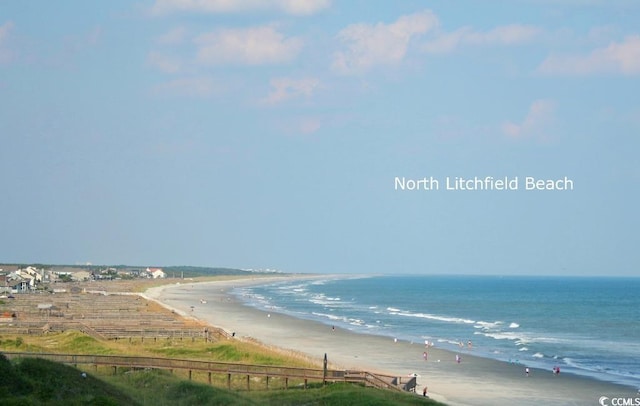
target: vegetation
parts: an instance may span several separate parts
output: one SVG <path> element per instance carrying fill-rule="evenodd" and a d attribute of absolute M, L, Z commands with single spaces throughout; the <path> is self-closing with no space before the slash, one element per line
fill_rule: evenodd
<path fill-rule="evenodd" d="M 177 339 L 147 340 L 143 341 L 139 338 L 128 341 L 104 341 L 96 339 L 73 329 L 62 333 L 39 336 L 0 336 L 0 350 L 40 353 L 122 355 L 175 358 L 225 362 L 239 362 L 251 364 L 289 366 L 296 367 L 317 367 L 321 364 L 319 359 L 316 364 L 309 360 L 302 359 L 294 354 L 280 353 L 257 344 L 247 342 L 231 340 L 223 340 L 215 342 L 207 342 L 200 340 L 193 342 L 189 339 L 183 340 Z"/>
<path fill-rule="evenodd" d="M 126 405 L 140 404 L 128 395 L 115 387 L 95 377 L 84 375 L 77 369 L 57 363 L 39 359 L 21 359 L 13 363 L 9 362 L 5 357 L 0 355 L 0 403 L 5 405 Z"/>
<path fill-rule="evenodd" d="M 227 390 L 223 380 L 213 380 L 214 386 L 206 384 L 206 374 L 198 375 L 194 373 L 191 381 L 178 371 L 171 372 L 158 370 L 119 368 L 115 376 L 110 368 L 88 368 L 83 370 L 40 359 L 19 359 L 10 362 L 0 354 L 0 405 L 155 405 L 300 405 L 438 405 L 417 395 L 361 387 L 353 384 L 312 385 L 307 389 L 290 381 L 289 389 L 285 390 L 275 382 L 265 391 L 263 383 L 252 384 L 252 391 L 237 389 L 243 387 L 241 378 L 232 385 L 233 390 Z M 76 331 L 42 336 L 0 337 L 0 350 L 9 351 L 132 355 L 249 363 L 254 364 L 311 367 L 311 362 L 292 355 L 279 353 L 256 344 L 236 341 L 222 341 L 213 343 L 171 340 L 165 342 L 141 341 L 126 342 L 100 341 Z"/>
<path fill-rule="evenodd" d="M 272 390 L 262 391 L 231 391 L 181 379 L 165 371 L 151 370 L 126 371 L 115 375 L 96 375 L 68 366 L 40 359 L 20 359 L 11 363 L 0 354 L 0 403 L 4 405 L 170 405 L 184 406 L 199 405 L 277 405 L 282 406 L 303 404 L 308 405 L 352 405 L 356 406 L 387 405 L 437 405 L 437 403 L 416 395 L 366 388 L 356 385 L 344 384 L 320 385 L 307 389 Z"/>

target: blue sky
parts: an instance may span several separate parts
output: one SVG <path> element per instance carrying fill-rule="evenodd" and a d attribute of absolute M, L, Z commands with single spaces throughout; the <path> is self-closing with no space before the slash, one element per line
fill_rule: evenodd
<path fill-rule="evenodd" d="M 639 275 L 640 255 L 637 244 L 640 173 L 640 3 L 632 0 L 409 1 L 261 0 L 152 0 L 146 1 L 1 2 L 0 7 L 0 206 L 0 262 L 74 264 L 187 265 L 277 269 L 290 272 Z M 519 178 L 519 190 L 443 191 L 445 178 Z M 440 190 L 395 190 L 395 177 L 418 179 L 431 176 L 441 181 Z M 574 190 L 524 190 L 524 178 L 573 180 Z"/>

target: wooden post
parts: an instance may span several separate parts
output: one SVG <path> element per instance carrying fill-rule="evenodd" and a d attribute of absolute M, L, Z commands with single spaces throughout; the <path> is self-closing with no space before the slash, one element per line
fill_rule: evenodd
<path fill-rule="evenodd" d="M 188 372 L 188 379 L 191 380 L 192 380 L 192 372 L 191 368 Z"/>
<path fill-rule="evenodd" d="M 327 361 L 327 355 L 325 352 L 323 362 L 323 386 L 327 385 L 326 384 L 327 370 L 328 359 Z"/>
<path fill-rule="evenodd" d="M 305 391 L 307 388 L 307 384 L 308 380 L 306 377 L 304 380 L 304 387 Z"/>
<path fill-rule="evenodd" d="M 212 383 L 212 373 L 210 372 L 208 372 L 208 382 L 210 386 Z"/>
<path fill-rule="evenodd" d="M 266 388 L 268 391 L 269 387 L 269 376 L 266 376 Z"/>
<path fill-rule="evenodd" d="M 285 377 L 285 389 L 288 389 L 288 377 Z"/>
<path fill-rule="evenodd" d="M 247 391 L 250 391 L 250 375 L 247 375 Z"/>
<path fill-rule="evenodd" d="M 114 365 L 113 368 L 113 375 L 116 375 L 117 373 L 117 366 Z"/>
<path fill-rule="evenodd" d="M 231 373 L 228 373 L 227 376 L 227 385 L 228 389 L 231 389 Z"/>

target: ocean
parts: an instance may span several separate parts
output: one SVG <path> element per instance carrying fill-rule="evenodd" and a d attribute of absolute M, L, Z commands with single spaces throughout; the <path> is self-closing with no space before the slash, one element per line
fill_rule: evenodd
<path fill-rule="evenodd" d="M 561 371 L 593 377 L 600 380 L 640 387 L 640 278 L 570 277 L 446 276 L 402 276 L 344 277 L 329 276 L 325 279 L 287 281 L 261 286 L 237 288 L 233 293 L 249 305 L 271 312 L 279 312 L 300 318 L 312 320 L 361 333 L 372 334 L 419 343 L 430 342 L 440 348 L 550 370 L 558 365 Z"/>

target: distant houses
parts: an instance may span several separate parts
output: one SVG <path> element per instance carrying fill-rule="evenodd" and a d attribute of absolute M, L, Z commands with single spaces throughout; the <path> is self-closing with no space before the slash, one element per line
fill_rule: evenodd
<path fill-rule="evenodd" d="M 151 278 L 155 279 L 162 278 L 166 278 L 166 273 L 160 268 L 148 268 L 146 269 L 147 273 L 151 275 Z"/>
<path fill-rule="evenodd" d="M 0 265 L 0 295 L 9 295 L 13 293 L 25 293 L 42 289 L 55 291 L 53 284 L 72 282 L 78 282 L 100 280 L 151 278 L 156 279 L 168 277 L 161 268 L 149 268 L 144 269 L 127 267 L 126 268 L 100 267 L 94 266 L 88 267 L 58 266 L 48 267 L 8 265 Z"/>

